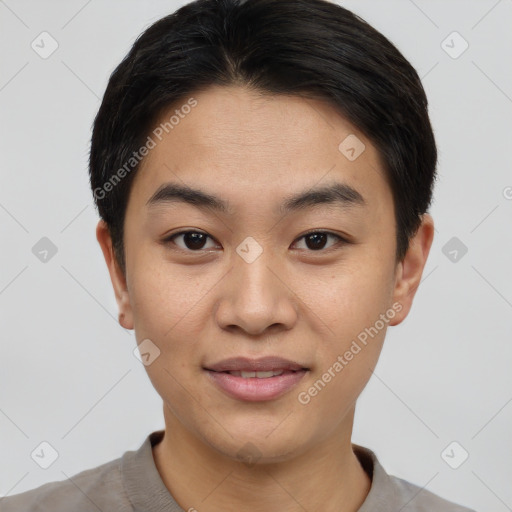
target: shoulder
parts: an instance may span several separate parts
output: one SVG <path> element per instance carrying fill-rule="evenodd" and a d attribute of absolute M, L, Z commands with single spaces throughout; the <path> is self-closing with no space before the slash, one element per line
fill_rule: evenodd
<path fill-rule="evenodd" d="M 120 511 L 131 511 L 132 509 L 124 492 L 120 467 L 121 457 L 90 469 L 85 470 L 62 481 L 52 482 L 22 493 L 0 498 L 0 511 L 5 512 L 67 512 L 72 509 L 82 512 L 95 512 L 99 510 Z"/>
<path fill-rule="evenodd" d="M 371 512 L 375 510 L 382 512 L 395 512 L 399 510 L 403 512 L 446 512 L 476 512 L 470 509 L 447 500 L 431 492 L 412 483 L 387 473 L 373 452 L 367 448 L 353 444 L 353 450 L 362 466 L 372 479 L 371 487 L 366 499 L 358 512 Z"/>
<path fill-rule="evenodd" d="M 445 499 L 425 489 L 400 478 L 393 476 L 389 476 L 392 485 L 404 504 L 403 507 L 403 512 L 430 512 L 434 510 L 437 512 L 475 512 L 474 510 L 467 508 Z"/>

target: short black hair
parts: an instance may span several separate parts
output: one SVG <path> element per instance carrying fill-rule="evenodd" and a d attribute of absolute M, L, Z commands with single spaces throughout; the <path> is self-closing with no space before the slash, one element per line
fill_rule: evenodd
<path fill-rule="evenodd" d="M 399 261 L 405 256 L 410 240 L 421 223 L 421 216 L 430 206 L 437 165 L 437 150 L 428 112 L 428 102 L 418 74 L 409 62 L 389 40 L 360 17 L 345 8 L 326 0 L 195 0 L 154 23 L 138 37 L 129 52 L 111 75 L 93 126 L 89 164 L 90 182 L 98 212 L 108 226 L 118 264 L 125 273 L 124 222 L 131 185 L 141 157 L 138 151 L 146 142 L 155 122 L 170 107 L 213 85 L 242 85 L 263 93 L 297 95 L 325 100 L 368 138 L 377 149 L 393 194 L 397 236 L 396 256 Z"/>

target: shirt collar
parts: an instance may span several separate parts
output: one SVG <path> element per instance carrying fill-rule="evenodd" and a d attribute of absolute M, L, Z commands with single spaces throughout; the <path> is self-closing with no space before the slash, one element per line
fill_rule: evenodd
<path fill-rule="evenodd" d="M 150 433 L 138 450 L 126 452 L 121 459 L 121 468 L 125 490 L 135 512 L 182 512 L 182 508 L 177 504 L 163 482 L 154 462 L 152 447 L 160 442 L 164 435 L 164 429 Z M 375 454 L 367 448 L 353 444 L 353 450 L 361 465 L 372 481 L 370 491 L 358 512 L 372 512 L 377 509 L 381 512 L 393 512 L 400 503 L 395 487 L 389 476 L 379 462 Z"/>
<path fill-rule="evenodd" d="M 352 444 L 353 450 L 361 465 L 372 481 L 370 490 L 365 500 L 357 512 L 372 512 L 376 510 L 380 512 L 396 512 L 398 506 L 403 505 L 397 495 L 396 488 L 391 477 L 387 473 L 378 460 L 374 452 L 360 445 Z"/>

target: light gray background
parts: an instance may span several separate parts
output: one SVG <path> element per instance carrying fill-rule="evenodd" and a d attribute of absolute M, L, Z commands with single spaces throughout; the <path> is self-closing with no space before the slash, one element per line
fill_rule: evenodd
<path fill-rule="evenodd" d="M 111 72 L 142 30 L 183 3 L 173 1 L 79 0 L 65 1 L 0 0 L 0 235 L 0 319 L 2 328 L 0 359 L 0 495 L 15 494 L 106 462 L 139 445 L 150 431 L 163 427 L 161 400 L 153 389 L 141 363 L 134 357 L 135 337 L 117 324 L 117 309 L 103 257 L 95 238 L 96 215 L 88 186 L 87 165 L 90 128 Z M 429 261 L 412 311 L 405 323 L 389 330 L 381 361 L 359 402 L 353 441 L 373 448 L 387 470 L 443 496 L 484 512 L 512 510 L 512 282 L 510 265 L 512 261 L 512 123 L 512 0 L 385 0 L 356 0 L 339 2 L 360 15 L 391 39 L 419 71 L 428 95 L 440 154 L 439 175 L 432 211 L 437 230 Z M 45 440 L 57 450 L 60 456 L 48 470 L 40 469 L 29 454 Z M 42 31 L 48 31 L 60 46 L 48 59 L 42 59 L 30 46 Z M 450 468 L 440 454 L 454 440 L 470 454 L 458 469 Z M 57 254 L 44 264 L 31 251 L 40 238 L 47 237 L 59 248 Z M 441 250 L 455 236 L 469 248 L 455 263 Z M 458 54 L 464 42 L 450 33 L 457 31 L 470 45 L 458 58 L 451 58 L 442 47 Z M 448 454 L 452 464 L 463 454 L 459 447 Z"/>

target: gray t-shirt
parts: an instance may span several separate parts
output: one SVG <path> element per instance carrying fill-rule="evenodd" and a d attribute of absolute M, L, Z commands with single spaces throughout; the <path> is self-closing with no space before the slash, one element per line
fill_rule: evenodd
<path fill-rule="evenodd" d="M 164 485 L 153 459 L 152 447 L 162 439 L 164 431 L 160 430 L 150 433 L 138 450 L 125 452 L 120 458 L 81 472 L 64 481 L 47 483 L 37 488 L 15 495 L 0 498 L 0 512 L 184 512 Z M 363 467 L 372 480 L 370 492 L 358 512 L 474 512 L 469 509 L 456 505 L 410 483 L 386 473 L 373 452 L 361 446 L 353 445 L 355 452 Z M 195 508 L 200 511 L 200 503 Z"/>

